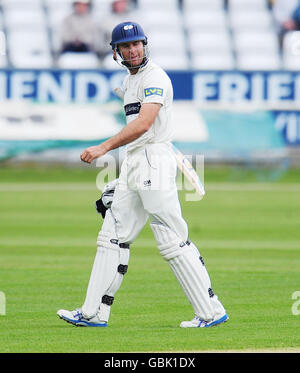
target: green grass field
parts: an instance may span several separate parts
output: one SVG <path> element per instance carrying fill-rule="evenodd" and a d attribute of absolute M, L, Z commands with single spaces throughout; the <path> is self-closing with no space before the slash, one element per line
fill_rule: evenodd
<path fill-rule="evenodd" d="M 116 295 L 108 328 L 77 328 L 60 320 L 55 313 L 60 308 L 74 309 L 83 303 L 96 248 L 96 238 L 102 222 L 100 215 L 95 213 L 94 202 L 100 195 L 95 186 L 96 171 L 88 169 L 54 168 L 0 168 L 0 290 L 6 297 L 5 314 L 0 315 L 0 352 L 182 352 L 250 350 L 300 351 L 299 316 L 292 313 L 292 294 L 300 289 L 300 172 L 292 171 L 275 183 L 255 181 L 251 176 L 222 169 L 205 169 L 207 194 L 201 202 L 186 202 L 184 193 L 180 192 L 183 214 L 189 225 L 191 239 L 198 245 L 209 272 L 214 290 L 226 307 L 231 320 L 219 327 L 206 329 L 180 329 L 179 322 L 193 318 L 192 309 L 167 264 L 159 255 L 150 227 L 146 226 L 132 247 L 129 268 L 120 290 Z"/>

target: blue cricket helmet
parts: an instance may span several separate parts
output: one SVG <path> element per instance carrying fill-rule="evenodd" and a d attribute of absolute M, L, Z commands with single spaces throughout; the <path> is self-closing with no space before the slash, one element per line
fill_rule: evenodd
<path fill-rule="evenodd" d="M 113 29 L 112 34 L 112 38 L 110 45 L 112 46 L 112 50 L 116 48 L 118 44 L 123 43 L 141 40 L 142 41 L 143 41 L 146 46 L 147 42 L 147 38 L 142 28 L 138 23 L 134 22 L 128 22 L 123 22 L 119 24 Z"/>

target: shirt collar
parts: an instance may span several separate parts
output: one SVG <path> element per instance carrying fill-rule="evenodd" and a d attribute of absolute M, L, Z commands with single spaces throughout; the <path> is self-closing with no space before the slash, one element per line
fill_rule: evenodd
<path fill-rule="evenodd" d="M 136 74 L 132 75 L 131 76 L 129 69 L 128 72 L 131 77 L 132 77 L 136 76 L 140 74 L 145 70 L 146 70 L 151 63 L 151 61 L 148 57 L 148 61 L 145 64 L 145 65 L 139 68 Z"/>

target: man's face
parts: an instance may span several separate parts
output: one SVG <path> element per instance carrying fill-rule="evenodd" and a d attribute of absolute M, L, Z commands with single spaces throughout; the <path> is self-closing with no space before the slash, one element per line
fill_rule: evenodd
<path fill-rule="evenodd" d="M 119 51 L 123 59 L 127 62 L 128 62 L 131 67 L 137 67 L 142 64 L 144 57 L 144 45 L 142 41 L 135 41 L 131 42 L 123 43 L 119 44 Z"/>
<path fill-rule="evenodd" d="M 113 11 L 118 14 L 119 13 L 123 13 L 127 11 L 128 9 L 128 1 L 126 0 L 116 0 L 118 1 L 114 1 L 113 6 Z"/>
<path fill-rule="evenodd" d="M 80 1 L 76 3 L 75 4 L 75 12 L 80 15 L 82 15 L 88 12 L 89 10 L 89 4 L 85 3 L 81 3 Z"/>

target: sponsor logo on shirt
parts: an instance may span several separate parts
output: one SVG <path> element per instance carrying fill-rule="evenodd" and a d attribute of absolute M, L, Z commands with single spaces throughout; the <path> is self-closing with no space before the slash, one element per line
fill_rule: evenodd
<path fill-rule="evenodd" d="M 163 96 L 163 89 L 161 88 L 157 88 L 154 87 L 150 88 L 146 88 L 144 91 L 145 97 L 147 97 L 153 95 Z"/>
<path fill-rule="evenodd" d="M 124 106 L 126 116 L 132 115 L 134 114 L 138 114 L 140 110 L 141 106 L 141 103 L 139 102 L 135 102 L 137 103 L 131 103 Z"/>

